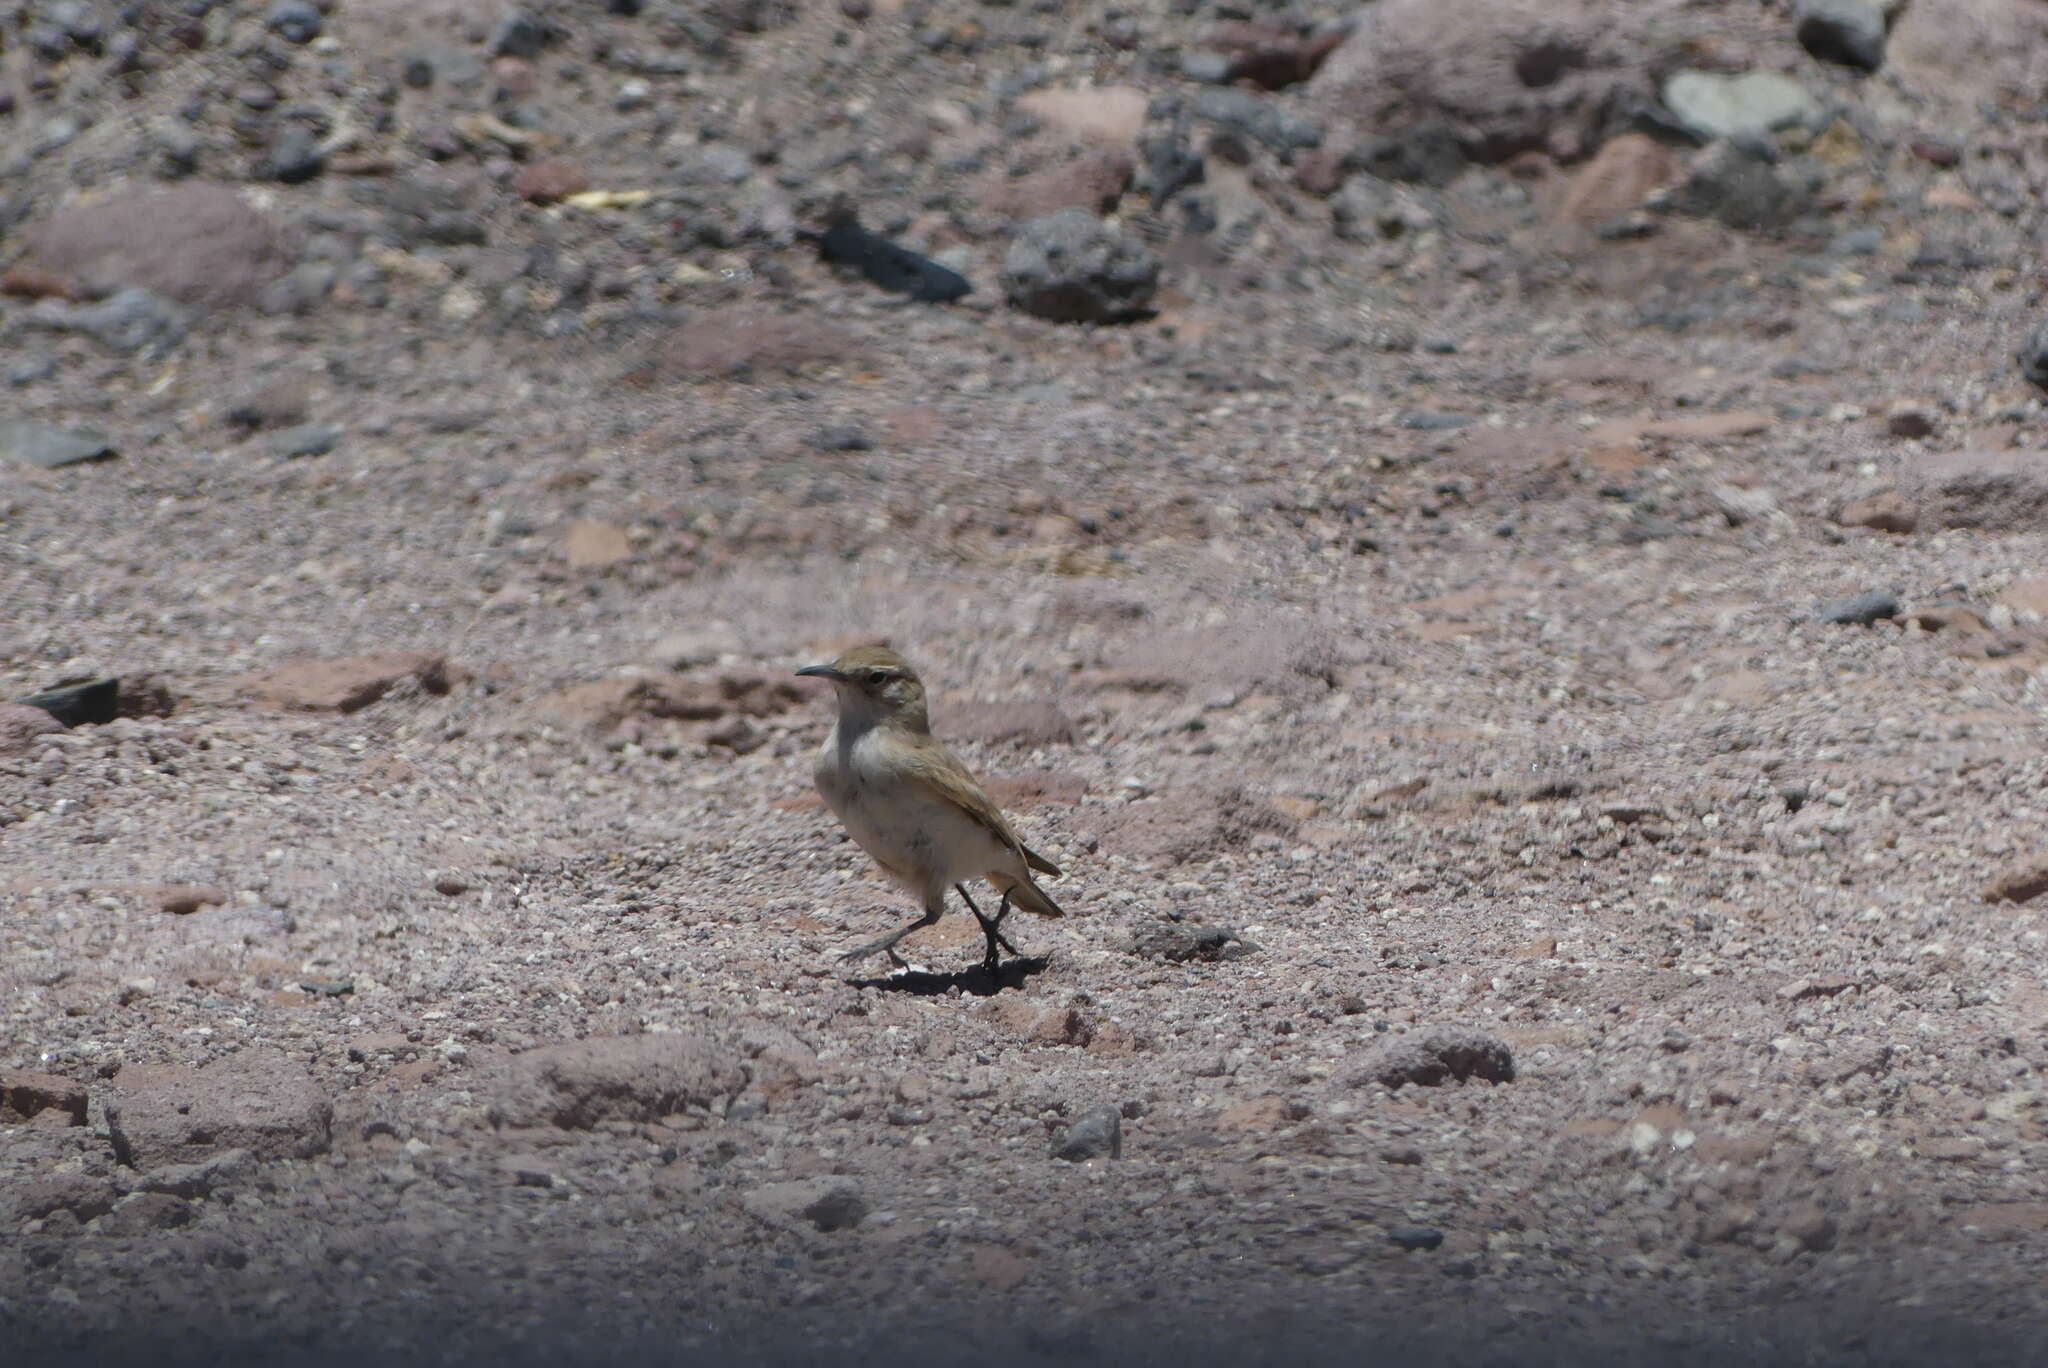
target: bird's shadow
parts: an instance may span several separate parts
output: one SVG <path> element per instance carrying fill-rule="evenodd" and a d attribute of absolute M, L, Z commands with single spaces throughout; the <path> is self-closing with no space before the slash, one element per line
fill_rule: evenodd
<path fill-rule="evenodd" d="M 903 969 L 888 975 L 850 980 L 851 986 L 906 993 L 918 996 L 942 996 L 957 988 L 965 995 L 993 996 L 1004 988 L 1023 988 L 1031 977 L 1049 968 L 1050 956 L 1012 958 L 1002 963 L 993 976 L 981 964 L 963 971 L 941 973 L 920 969 Z"/>

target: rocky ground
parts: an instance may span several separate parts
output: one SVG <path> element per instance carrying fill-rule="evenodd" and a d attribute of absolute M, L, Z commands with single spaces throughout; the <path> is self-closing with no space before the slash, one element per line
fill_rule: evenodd
<path fill-rule="evenodd" d="M 741 0 L 536 4 L 20 1 L 1 6 L 0 696 L 0 734 L 0 1339 L 48 1354 L 734 1357 L 1354 1361 L 1362 1348 L 1468 1361 L 2038 1361 L 2048 1309 L 2048 710 L 2048 353 L 2039 324 L 2048 8 L 2033 0 L 1379 0 L 1370 6 Z M 1016 927 L 1026 958 L 989 982 L 971 921 L 951 917 L 913 942 L 916 973 L 840 967 L 835 954 L 912 916 L 815 802 L 808 771 L 830 701 L 793 667 L 882 638 L 925 671 L 937 724 L 1064 875 L 1065 920 Z"/>

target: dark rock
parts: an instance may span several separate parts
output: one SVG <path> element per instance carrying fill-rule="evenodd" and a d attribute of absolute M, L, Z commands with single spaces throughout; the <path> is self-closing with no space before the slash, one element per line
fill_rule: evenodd
<path fill-rule="evenodd" d="M 1160 261 L 1148 247 L 1125 236 L 1083 209 L 1068 209 L 1023 223 L 1011 243 L 1002 266 L 1002 282 L 1008 302 L 1022 311 L 1054 322 L 1116 323 L 1134 320 L 1146 315 L 1159 279 Z"/>
<path fill-rule="evenodd" d="M 2038 388 L 2048 392 L 2048 323 L 2042 323 L 2030 331 L 2016 353 L 2016 360 L 2025 379 Z"/>
<path fill-rule="evenodd" d="M 1133 932 L 1131 952 L 1142 958 L 1159 958 L 1174 962 L 1194 960 L 1217 962 L 1240 958 L 1254 952 L 1257 947 L 1245 941 L 1234 928 L 1171 922 L 1161 922 L 1142 925 Z"/>
<path fill-rule="evenodd" d="M 1779 228 L 1806 212 L 1812 202 L 1811 188 L 1794 178 L 1782 176 L 1770 161 L 1751 145 L 1730 140 L 1715 143 L 1696 154 L 1687 167 L 1682 181 L 1668 192 L 1664 207 L 1681 214 L 1714 219 L 1731 227 L 1746 230 Z"/>
<path fill-rule="evenodd" d="M 843 217 L 821 236 L 818 244 L 819 254 L 826 262 L 856 269 L 881 288 L 924 302 L 940 303 L 951 302 L 972 293 L 972 285 L 965 277 L 866 229 L 851 217 Z"/>
<path fill-rule="evenodd" d="M 808 439 L 810 447 L 823 452 L 853 452 L 872 450 L 874 442 L 858 428 L 845 425 L 835 425 L 822 428 Z"/>
<path fill-rule="evenodd" d="M 265 440 L 264 447 L 268 454 L 283 459 L 292 459 L 327 455 L 333 451 L 342 436 L 340 429 L 319 424 L 303 424 L 277 432 Z"/>
<path fill-rule="evenodd" d="M 489 39 L 488 46 L 493 56 L 530 59 L 538 55 L 550 40 L 550 31 L 541 21 L 526 13 L 514 10 L 508 13 L 498 22 Z"/>
<path fill-rule="evenodd" d="M 290 42 L 302 45 L 310 42 L 321 34 L 323 20 L 320 9 L 304 0 L 274 0 L 265 13 L 265 25 Z"/>
<path fill-rule="evenodd" d="M 1231 88 L 1203 90 L 1190 102 L 1189 111 L 1195 117 L 1238 133 L 1264 145 L 1277 154 L 1285 156 L 1299 149 L 1315 148 L 1322 141 L 1323 129 L 1317 120 L 1297 113 L 1278 102 L 1249 91 Z"/>
<path fill-rule="evenodd" d="M 1900 606 L 1895 595 L 1882 591 L 1874 591 L 1822 605 L 1815 613 L 1816 620 L 1824 624 L 1869 626 L 1878 621 L 1897 618 Z"/>
<path fill-rule="evenodd" d="M 1141 162 L 1134 180 L 1135 189 L 1148 196 L 1153 209 L 1163 207 L 1178 191 L 1203 183 L 1206 175 L 1203 159 L 1179 129 L 1170 133 L 1145 140 L 1140 147 Z"/>
<path fill-rule="evenodd" d="M 1333 226 L 1338 235 L 1348 241 L 1369 242 L 1392 240 L 1436 226 L 1440 216 L 1419 196 L 1423 193 L 1364 174 L 1352 175 L 1329 200 Z"/>
<path fill-rule="evenodd" d="M 55 469 L 79 463 L 112 459 L 118 454 L 104 437 L 87 429 L 65 429 L 28 419 L 0 419 L 0 458 L 46 469 Z"/>
<path fill-rule="evenodd" d="M 31 325 L 53 331 L 81 333 L 115 352 L 142 354 L 146 359 L 160 359 L 183 341 L 191 325 L 190 311 L 165 296 L 146 288 L 132 287 L 90 304 L 72 304 L 53 299 L 40 301 L 27 318 Z"/>
<path fill-rule="evenodd" d="M 121 715 L 120 679 L 115 678 L 104 679 L 65 685 L 19 699 L 20 703 L 42 709 L 64 726 L 99 725 L 111 722 Z"/>
<path fill-rule="evenodd" d="M 9 384 L 17 388 L 23 388 L 50 378 L 57 373 L 58 365 L 56 358 L 48 353 L 40 353 L 23 358 L 9 366 L 6 377 Z"/>
<path fill-rule="evenodd" d="M 1374 139 L 1355 151 L 1351 159 L 1358 168 L 1387 181 L 1426 185 L 1440 188 L 1453 182 L 1469 164 L 1465 151 L 1454 130 L 1442 124 L 1420 124 L 1402 132 Z"/>
<path fill-rule="evenodd" d="M 325 169 L 326 159 L 318 138 L 310 127 L 295 120 L 280 125 L 272 134 L 262 167 L 263 178 L 286 184 L 304 183 L 319 176 Z"/>
<path fill-rule="evenodd" d="M 1508 1045 L 1488 1034 L 1468 1028 L 1440 1027 L 1382 1040 L 1371 1052 L 1354 1082 L 1377 1082 L 1393 1090 L 1409 1084 L 1432 1087 L 1476 1078 L 1495 1083 L 1512 1082 L 1516 1075 Z"/>
<path fill-rule="evenodd" d="M 340 276 L 338 269 L 332 264 L 324 262 L 307 262 L 296 267 L 264 287 L 256 302 L 259 311 L 269 315 L 302 315 L 312 311 L 328 298 Z"/>
<path fill-rule="evenodd" d="M 1883 65 L 1887 32 L 1885 17 L 1879 5 L 1869 0 L 1796 0 L 1796 37 L 1804 49 L 1816 59 L 1871 72 Z"/>
<path fill-rule="evenodd" d="M 1078 1164 L 1101 1158 L 1120 1158 L 1122 1110 L 1114 1106 L 1102 1106 L 1090 1110 L 1054 1136 L 1051 1149 L 1053 1158 Z"/>
<path fill-rule="evenodd" d="M 108 1088 L 105 1109 L 116 1159 L 131 1168 L 144 1169 L 201 1161 L 225 1149 L 241 1149 L 260 1159 L 307 1158 L 326 1152 L 331 1140 L 332 1105 L 303 1065 L 278 1050 L 249 1046 L 194 1070 L 172 1065 L 131 1065 L 122 1069 Z"/>
<path fill-rule="evenodd" d="M 1475 421 L 1470 415 L 1422 411 L 1409 411 L 1396 416 L 1396 426 L 1405 430 L 1420 431 L 1452 431 L 1464 428 Z"/>
<path fill-rule="evenodd" d="M 1440 1230 L 1424 1226 L 1404 1226 L 1390 1229 L 1387 1233 L 1389 1241 L 1402 1249 L 1413 1251 L 1417 1250 L 1432 1251 L 1441 1246 L 1444 1236 Z"/>

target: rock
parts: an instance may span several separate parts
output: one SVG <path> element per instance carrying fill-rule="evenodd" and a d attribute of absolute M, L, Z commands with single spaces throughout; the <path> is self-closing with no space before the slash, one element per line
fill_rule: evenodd
<path fill-rule="evenodd" d="M 1797 180 L 1781 176 L 1772 163 L 1747 144 L 1721 140 L 1700 151 L 1687 163 L 1681 181 L 1654 201 L 1669 211 L 1695 217 L 1711 218 L 1738 230 L 1781 228 L 1808 210 L 1812 200 L 1811 187 Z"/>
<path fill-rule="evenodd" d="M 19 703 L 0 701 L 0 756 L 27 750 L 36 737 L 65 730 L 64 725 L 42 709 Z"/>
<path fill-rule="evenodd" d="M 1990 902 L 2028 902 L 2048 892 L 2048 855 L 2034 854 L 2020 859 L 2006 866 L 1985 885 L 1983 897 Z"/>
<path fill-rule="evenodd" d="M 204 907 L 224 905 L 229 901 L 229 894 L 218 886 L 189 884 L 166 884 L 152 886 L 147 889 L 147 897 L 164 914 L 181 916 L 195 914 Z"/>
<path fill-rule="evenodd" d="M 1900 491 L 1917 504 L 1922 519 L 1936 527 L 2011 531 L 2048 529 L 2048 451 L 2014 449 L 1928 453 L 1905 467 Z"/>
<path fill-rule="evenodd" d="M 1606 131 L 1606 112 L 1630 98 L 1647 98 L 1638 88 L 1648 61 L 1631 26 L 1614 24 L 1610 11 L 1597 6 L 1560 4 L 1553 0 L 1382 0 L 1364 9 L 1350 36 L 1329 56 L 1307 88 L 1319 112 L 1366 128 L 1397 130 L 1424 125 L 1458 128 L 1467 155 L 1492 165 L 1533 150 L 1573 159 L 1589 153 Z M 1659 21 L 1708 31 L 1720 17 L 1693 20 L 1660 10 Z M 1675 31 L 1665 41 L 1674 50 L 1684 37 Z"/>
<path fill-rule="evenodd" d="M 606 1120 L 644 1122 L 722 1104 L 745 1087 L 748 1075 L 735 1054 L 694 1035 L 664 1033 L 629 1036 L 595 1037 L 530 1050 L 506 1060 L 485 1084 L 490 1120 L 500 1127 L 550 1126 L 585 1131 Z"/>
<path fill-rule="evenodd" d="M 307 1158 L 326 1152 L 331 1140 L 332 1104 L 304 1066 L 279 1050 L 249 1046 L 194 1070 L 175 1065 L 133 1065 L 123 1068 L 106 1089 L 107 1122 L 116 1158 L 129 1168 L 144 1169 L 201 1161 L 221 1150 L 240 1149 L 259 1159 Z"/>
<path fill-rule="evenodd" d="M 1100 1106 L 1085 1112 L 1075 1121 L 1055 1134 L 1051 1147 L 1052 1157 L 1068 1162 L 1081 1163 L 1103 1158 L 1115 1159 L 1121 1157 L 1121 1110 L 1114 1106 Z"/>
<path fill-rule="evenodd" d="M 1794 1242 L 1798 1248 L 1810 1252 L 1819 1252 L 1834 1248 L 1839 1232 L 1838 1222 L 1816 1203 L 1799 1203 L 1789 1210 L 1779 1224 L 1779 1231 Z"/>
<path fill-rule="evenodd" d="M 972 198 L 983 219 L 996 228 L 1008 227 L 1027 219 L 1071 208 L 1102 215 L 1113 211 L 1132 182 L 1136 168 L 1129 149 L 1098 148 L 1018 177 L 999 172 L 978 183 Z"/>
<path fill-rule="evenodd" d="M 1195 118 L 1218 125 L 1260 143 L 1283 157 L 1297 150 L 1318 147 L 1324 135 L 1321 123 L 1313 118 L 1298 114 L 1277 101 L 1238 88 L 1201 90 L 1190 103 L 1189 112 Z"/>
<path fill-rule="evenodd" d="M 525 12 L 512 9 L 501 18 L 488 39 L 488 48 L 493 56 L 526 59 L 537 57 L 551 36 L 543 23 Z"/>
<path fill-rule="evenodd" d="M 438 695 L 449 693 L 455 677 L 444 657 L 426 652 L 389 652 L 342 659 L 295 661 L 242 681 L 241 690 L 263 706 L 286 710 L 353 713 L 375 703 L 403 681 L 414 681 L 427 693 Z"/>
<path fill-rule="evenodd" d="M 161 1193 L 189 1201 L 203 1200 L 247 1178 L 254 1165 L 253 1156 L 245 1149 L 228 1149 L 190 1163 L 169 1164 L 149 1171 L 136 1185 L 143 1191 Z"/>
<path fill-rule="evenodd" d="M 290 234 L 267 214 L 251 207 L 233 186 L 193 183 L 178 186 L 115 194 L 97 202 L 73 204 L 25 232 L 21 260 L 74 282 L 83 294 L 99 297 L 134 285 L 197 309 L 253 304 L 263 286 L 289 268 L 291 252 Z"/>
<path fill-rule="evenodd" d="M 2029 333 L 2016 353 L 2016 360 L 2025 379 L 2038 388 L 2048 391 L 2048 322 L 2038 325 Z"/>
<path fill-rule="evenodd" d="M 88 1098 L 85 1087 L 65 1077 L 0 1068 L 0 1125 L 22 1124 L 43 1116 L 42 1124 L 48 1124 L 53 1117 L 65 1125 L 81 1126 L 87 1123 Z"/>
<path fill-rule="evenodd" d="M 310 411 L 310 397 L 305 384 L 289 379 L 279 379 L 263 386 L 230 405 L 224 416 L 227 422 L 241 428 L 257 429 L 290 427 L 304 422 Z"/>
<path fill-rule="evenodd" d="M 1675 182 L 1684 165 L 1674 150 L 1641 133 L 1632 132 L 1610 139 L 1590 161 L 1575 172 L 1560 207 L 1559 216 L 1566 221 L 1588 227 L 1600 227 L 1641 209 L 1654 192 Z"/>
<path fill-rule="evenodd" d="M 1054 322 L 1118 323 L 1145 316 L 1157 286 L 1161 263 L 1153 252 L 1081 209 L 1068 209 L 1028 221 L 1019 229 L 1005 255 L 1001 278 L 1008 302 L 1025 313 Z"/>
<path fill-rule="evenodd" d="M 1438 226 L 1439 215 L 1408 187 L 1393 184 L 1362 173 L 1350 177 L 1329 200 L 1333 226 L 1339 236 L 1349 241 L 1372 242 L 1396 239 Z"/>
<path fill-rule="evenodd" d="M 192 1204 L 168 1194 L 142 1191 L 132 1193 L 118 1200 L 110 1211 L 98 1218 L 98 1228 L 101 1234 L 117 1238 L 138 1238 L 187 1225 L 195 1218 Z"/>
<path fill-rule="evenodd" d="M 22 698 L 18 702 L 44 710 L 64 726 L 99 725 L 113 721 L 122 711 L 121 681 L 116 677 L 65 684 Z"/>
<path fill-rule="evenodd" d="M 1240 958 L 1256 951 L 1257 947 L 1245 941 L 1234 928 L 1171 922 L 1160 922 L 1142 925 L 1133 932 L 1131 953 L 1142 958 L 1156 958 L 1176 962 L 1195 960 L 1218 962 Z"/>
<path fill-rule="evenodd" d="M 114 459 L 118 454 L 105 438 L 89 430 L 60 428 L 33 420 L 0 418 L 0 459 L 45 469 L 57 469 L 74 464 Z"/>
<path fill-rule="evenodd" d="M 874 441 L 856 426 L 842 424 L 833 424 L 820 429 L 807 438 L 807 443 L 812 449 L 829 453 L 855 452 L 873 450 Z"/>
<path fill-rule="evenodd" d="M 1662 93 L 1664 105 L 1683 127 L 1704 142 L 1730 138 L 1767 139 L 1781 129 L 1801 126 L 1817 133 L 1829 119 L 1817 100 L 1798 83 L 1775 73 L 1755 71 L 1732 75 L 1696 70 L 1680 70 L 1666 80 Z"/>
<path fill-rule="evenodd" d="M 869 1205 L 853 1182 L 842 1178 L 819 1178 L 765 1184 L 749 1191 L 740 1199 L 746 1211 L 768 1224 L 788 1225 L 800 1220 L 818 1231 L 829 1233 L 857 1228 L 868 1215 Z"/>
<path fill-rule="evenodd" d="M 1868 72 L 1876 70 L 1883 64 L 1887 34 L 1886 16 L 1880 6 L 1870 0 L 1798 0 L 1795 6 L 1796 36 L 1802 47 L 1814 58 Z"/>
<path fill-rule="evenodd" d="M 325 170 L 326 158 L 318 137 L 310 127 L 297 121 L 285 121 L 273 131 L 261 168 L 262 178 L 286 184 L 300 184 L 318 177 Z"/>
<path fill-rule="evenodd" d="M 818 245 L 822 260 L 858 270 L 880 288 L 924 302 L 947 303 L 972 293 L 972 284 L 962 275 L 863 228 L 851 217 L 843 217 L 820 237 Z"/>
<path fill-rule="evenodd" d="M 1347 35 L 1342 29 L 1310 34 L 1276 21 L 1238 21 L 1221 24 L 1209 34 L 1205 45 L 1229 59 L 1218 85 L 1246 81 L 1267 90 L 1279 90 L 1310 79 Z"/>
<path fill-rule="evenodd" d="M 570 524 L 564 542 L 564 554 L 571 570 L 601 569 L 627 560 L 631 554 L 631 545 L 626 529 L 615 524 L 596 520 L 583 519 Z"/>
<path fill-rule="evenodd" d="M 282 459 L 294 459 L 327 455 L 335 449 L 342 435 L 341 430 L 321 424 L 302 424 L 274 433 L 265 439 L 263 444 L 267 454 Z"/>
<path fill-rule="evenodd" d="M 319 36 L 322 30 L 323 20 L 320 10 L 306 0 L 274 0 L 265 13 L 265 25 L 291 43 L 301 45 L 309 43 Z"/>
<path fill-rule="evenodd" d="M 1895 490 L 1887 490 L 1849 501 L 1842 505 L 1835 515 L 1836 522 L 1842 526 L 1863 527 L 1900 535 L 1911 534 L 1917 528 L 1919 514 L 1913 503 Z"/>
<path fill-rule="evenodd" d="M 652 368 L 658 377 L 746 379 L 842 360 L 856 353 L 859 346 L 851 335 L 815 316 L 773 314 L 738 306 L 696 314 L 657 347 Z"/>
<path fill-rule="evenodd" d="M 1049 701 L 1021 700 L 1004 704 L 966 703 L 948 707 L 943 716 L 947 735 L 988 744 L 1035 748 L 1076 744 L 1080 734 L 1074 720 Z"/>
<path fill-rule="evenodd" d="M 330 295 L 339 277 L 339 272 L 333 264 L 322 262 L 308 262 L 295 267 L 266 286 L 258 297 L 257 309 L 268 316 L 308 314 Z"/>
<path fill-rule="evenodd" d="M 1103 86 L 1078 89 L 1041 89 L 1018 96 L 1013 106 L 1046 127 L 1083 142 L 1121 148 L 1133 146 L 1144 126 L 1149 101 L 1144 91 L 1131 86 Z"/>
<path fill-rule="evenodd" d="M 1444 1235 L 1439 1229 L 1423 1226 L 1402 1226 L 1388 1230 L 1387 1235 L 1390 1242 L 1405 1250 L 1414 1251 L 1432 1251 L 1442 1246 Z"/>
<path fill-rule="evenodd" d="M 124 353 L 142 353 L 146 359 L 158 359 L 177 346 L 186 337 L 191 321 L 188 311 L 169 298 L 148 289 L 132 287 L 121 290 L 106 299 L 91 304 L 72 304 L 47 299 L 36 306 L 27 319 L 32 325 L 53 331 L 83 333 L 111 350 Z"/>
<path fill-rule="evenodd" d="M 1815 613 L 1815 620 L 1824 624 L 1869 626 L 1879 621 L 1897 618 L 1900 606 L 1896 596 L 1884 591 L 1874 591 L 1822 605 Z"/>
<path fill-rule="evenodd" d="M 555 203 L 590 189 L 589 178 L 579 163 L 563 159 L 555 158 L 526 163 L 515 172 L 508 186 L 512 193 L 531 203 L 543 205 Z"/>
<path fill-rule="evenodd" d="M 1407 1084 L 1432 1087 L 1454 1080 L 1463 1081 L 1476 1078 L 1495 1083 L 1513 1082 L 1516 1072 L 1508 1045 L 1490 1035 L 1470 1028 L 1438 1027 L 1382 1040 L 1371 1050 L 1354 1083 L 1377 1082 L 1393 1090 Z"/>

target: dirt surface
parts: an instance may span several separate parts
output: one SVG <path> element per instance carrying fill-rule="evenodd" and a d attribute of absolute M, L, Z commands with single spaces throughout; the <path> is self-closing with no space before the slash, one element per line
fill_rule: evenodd
<path fill-rule="evenodd" d="M 455 3 L 2 5 L 0 697 L 119 677 L 112 721 L 0 704 L 0 1340 L 71 1356 L 635 1354 L 1004 1361 L 1355 1357 L 1351 1348 L 1474 1361 L 2038 1360 L 2048 1309 L 2048 422 L 2026 374 L 2048 218 L 2034 0 L 1909 0 L 1874 74 L 1813 58 L 1789 5 L 1384 0 L 1359 10 L 1208 4 L 558 3 L 507 16 Z M 809 788 L 830 690 L 790 671 L 858 640 L 887 640 L 925 673 L 936 723 L 1063 877 L 1064 921 L 1011 925 L 1025 958 L 990 983 L 964 915 L 910 940 L 916 972 L 870 979 L 835 956 L 915 915 L 838 831 Z M 954 303 L 905 298 L 815 246 L 847 214 L 922 258 L 886 280 L 973 283 Z M 1060 249 L 1029 218 L 1062 207 L 1110 217 Z"/>

